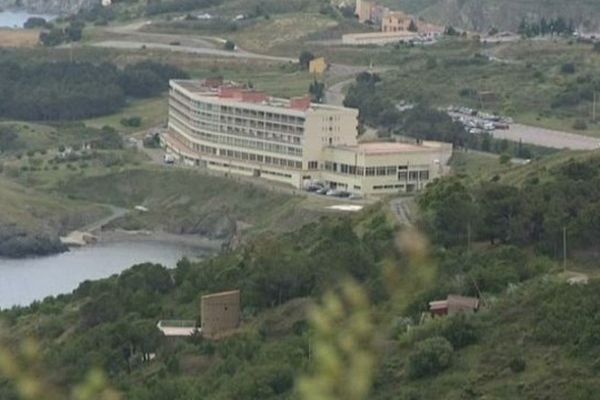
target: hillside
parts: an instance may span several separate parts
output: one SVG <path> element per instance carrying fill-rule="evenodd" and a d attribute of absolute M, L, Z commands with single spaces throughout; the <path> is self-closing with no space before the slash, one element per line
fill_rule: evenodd
<path fill-rule="evenodd" d="M 492 27 L 496 27 L 501 30 L 516 30 L 522 19 L 526 17 L 538 21 L 541 17 L 552 18 L 561 16 L 567 20 L 572 20 L 576 25 L 587 31 L 597 31 L 600 26 L 600 3 L 594 0 L 574 0 L 566 2 L 562 0 L 429 0 L 425 1 L 417 0 L 387 0 L 381 2 L 390 6 L 418 14 L 426 19 L 449 25 L 457 26 L 474 30 L 486 31 Z"/>
<path fill-rule="evenodd" d="M 24 8 L 31 12 L 39 13 L 60 14 L 68 14 L 76 12 L 81 9 L 89 8 L 102 2 L 99 0 L 0 0 L 0 8 L 4 9 L 15 8 Z"/>
<path fill-rule="evenodd" d="M 64 250 L 57 237 L 73 229 L 95 220 L 107 214 L 108 210 L 98 206 L 76 202 L 27 188 L 4 178 L 0 177 L 0 241 L 0 257 L 5 256 L 17 257 L 27 255 L 41 255 Z"/>
<path fill-rule="evenodd" d="M 334 393 L 347 393 L 351 376 L 373 387 L 369 394 L 355 399 L 462 399 L 469 398 L 587 399 L 597 394 L 598 320 L 600 284 L 596 265 L 583 270 L 591 280 L 588 285 L 569 285 L 565 281 L 574 272 L 562 273 L 553 246 L 553 229 L 564 222 L 571 232 L 596 237 L 595 226 L 573 213 L 577 206 L 588 205 L 579 212 L 586 215 L 598 204 L 598 156 L 592 153 L 573 153 L 502 171 L 492 181 L 451 177 L 435 183 L 419 200 L 424 215 L 418 226 L 428 235 L 394 226 L 379 204 L 352 216 L 330 216 L 287 233 L 264 231 L 237 249 L 195 264 L 183 260 L 173 272 L 156 265 L 141 265 L 99 282 L 84 282 L 73 294 L 47 299 L 35 306 L 0 312 L 7 325 L 2 342 L 16 350 L 19 338 L 33 334 L 42 342 L 38 368 L 52 372 L 43 383 L 55 387 L 57 400 L 95 366 L 106 372 L 109 384 L 130 399 L 314 399 L 309 396 L 294 397 L 300 375 L 332 385 Z M 244 324 L 235 336 L 215 342 L 195 338 L 167 341 L 158 335 L 155 325 L 158 319 L 197 319 L 199 295 L 234 288 L 242 289 Z M 199 188 L 185 203 L 181 197 L 161 194 L 188 184 L 185 171 L 171 187 L 173 172 L 158 173 L 157 186 L 123 185 L 143 180 L 141 171 L 99 177 L 82 179 L 72 193 L 92 199 L 94 190 L 105 192 L 116 204 L 131 205 L 157 193 L 162 200 L 149 206 L 176 204 L 210 203 Z M 428 320 L 420 317 L 428 302 L 450 294 L 480 295 L 484 307 L 475 315 Z M 528 202 L 545 197 L 552 199 L 547 219 L 528 214 Z M 529 215 L 547 234 L 535 234 L 535 227 L 526 221 L 532 236 L 522 239 L 517 229 Z M 0 398 L 13 398 L 16 388 L 10 380 L 0 380 Z M 484 223 L 472 222 L 472 245 L 467 247 L 464 230 L 471 215 Z M 577 249 L 594 246 L 575 233 L 569 240 Z M 221 182 L 224 193 L 249 194 L 247 186 L 232 192 L 228 182 Z M 267 212 L 258 203 L 256 215 L 245 220 L 262 219 Z M 241 202 L 231 209 L 240 216 L 248 211 Z M 569 258 L 569 268 L 580 269 L 581 265 Z M 213 178 L 202 178 L 203 187 Z M 346 283 L 349 277 L 360 285 Z"/>

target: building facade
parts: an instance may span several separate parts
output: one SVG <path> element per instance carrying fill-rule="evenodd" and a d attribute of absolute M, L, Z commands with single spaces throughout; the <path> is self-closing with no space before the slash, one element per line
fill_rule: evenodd
<path fill-rule="evenodd" d="M 219 80 L 191 81 L 170 81 L 169 121 L 167 131 L 161 138 L 169 153 L 188 163 L 228 173 L 259 177 L 285 183 L 301 189 L 309 182 L 319 181 L 333 188 L 364 194 L 376 194 L 420 190 L 431 180 L 443 174 L 453 148 L 448 144 L 429 142 L 415 144 L 393 143 L 358 143 L 358 111 L 349 108 L 311 103 L 308 98 L 281 99 L 269 97 L 258 91 L 225 84 Z"/>
<path fill-rule="evenodd" d="M 374 2 L 369 0 L 356 0 L 355 15 L 357 16 L 360 23 L 364 23 L 368 21 L 371 21 L 372 17 L 372 10 L 374 6 Z"/>
<path fill-rule="evenodd" d="M 228 334 L 239 327 L 241 319 L 241 296 L 239 290 L 224 292 L 202 296 L 201 301 L 201 332 L 204 337 L 211 338 L 218 338 Z"/>
<path fill-rule="evenodd" d="M 409 31 L 409 28 L 412 21 L 411 17 L 401 12 L 390 12 L 383 16 L 381 25 L 382 31 L 387 33 L 392 32 L 405 32 Z"/>

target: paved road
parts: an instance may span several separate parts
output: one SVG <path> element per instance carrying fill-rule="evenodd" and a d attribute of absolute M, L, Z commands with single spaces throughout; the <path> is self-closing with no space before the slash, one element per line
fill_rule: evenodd
<path fill-rule="evenodd" d="M 536 145 L 559 149 L 567 148 L 574 150 L 592 150 L 600 148 L 600 139 L 596 138 L 559 131 L 519 124 L 511 124 L 510 129 L 506 130 L 495 130 L 493 135 L 495 138 L 506 139 L 516 141 L 520 140 L 524 143 L 528 143 Z"/>
<path fill-rule="evenodd" d="M 201 54 L 213 56 L 247 59 L 257 59 L 281 62 L 295 62 L 295 59 L 283 57 L 261 55 L 244 51 L 229 51 L 212 48 L 180 45 L 174 45 L 161 43 L 138 41 L 114 40 L 107 40 L 91 44 L 92 46 L 122 49 L 139 49 L 144 48 L 166 50 L 196 54 Z"/>
<path fill-rule="evenodd" d="M 233 51 L 228 51 L 220 48 L 225 41 L 224 39 L 216 37 L 207 37 L 177 34 L 166 34 L 140 31 L 142 27 L 148 25 L 148 21 L 143 21 L 125 25 L 107 27 L 104 31 L 108 34 L 109 38 L 98 42 L 92 43 L 92 46 L 125 49 L 141 49 L 142 47 L 153 49 L 169 50 L 173 51 L 214 56 L 247 59 L 258 59 L 281 62 L 296 62 L 297 60 L 293 58 L 264 55 L 247 51 L 240 49 Z"/>

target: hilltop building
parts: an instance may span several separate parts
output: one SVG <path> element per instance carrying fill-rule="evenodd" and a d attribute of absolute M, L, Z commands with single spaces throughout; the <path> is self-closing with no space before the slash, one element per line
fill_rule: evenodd
<path fill-rule="evenodd" d="M 371 23 L 380 27 L 380 31 L 376 32 L 348 34 L 342 35 L 342 43 L 349 45 L 365 45 L 372 44 L 379 45 L 404 41 L 430 42 L 443 34 L 443 27 L 427 23 L 417 19 L 400 11 L 392 11 L 388 8 L 377 4 L 373 1 L 356 0 L 356 12 L 359 22 L 364 23 Z M 414 29 L 410 29 L 412 23 Z"/>
<path fill-rule="evenodd" d="M 424 142 L 413 144 L 390 142 L 358 143 L 358 110 L 337 106 L 311 103 L 308 97 L 285 99 L 270 97 L 261 92 L 213 79 L 202 81 L 176 80 L 170 81 L 169 120 L 167 130 L 161 138 L 168 152 L 184 162 L 228 173 L 259 177 L 285 183 L 297 188 L 303 188 L 307 183 L 319 181 L 332 188 L 365 195 L 417 191 L 422 189 L 433 179 L 445 173 L 447 164 L 452 152 L 451 144 L 435 142 Z"/>

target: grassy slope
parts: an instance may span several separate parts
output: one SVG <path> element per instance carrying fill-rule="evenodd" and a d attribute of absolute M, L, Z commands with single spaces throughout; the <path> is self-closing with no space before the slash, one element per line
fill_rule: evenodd
<path fill-rule="evenodd" d="M 234 180 L 212 177 L 190 170 L 143 167 L 100 176 L 72 179 L 63 185 L 62 190 L 73 197 L 89 201 L 101 201 L 132 209 L 136 205 L 145 205 L 151 212 L 132 214 L 116 222 L 114 226 L 120 226 L 130 229 L 163 229 L 176 233 L 211 233 L 220 229 L 231 230 L 231 222 L 240 221 L 254 232 L 265 230 L 288 230 L 313 220 L 322 214 L 299 206 L 303 203 L 303 199 Z"/>
<path fill-rule="evenodd" d="M 501 29 L 516 29 L 523 16 L 528 15 L 535 17 L 552 17 L 560 15 L 567 19 L 572 19 L 578 24 L 589 25 L 590 28 L 598 28 L 598 17 L 600 13 L 600 5 L 594 0 L 575 0 L 567 2 L 560 0 L 486 0 L 482 1 L 472 0 L 461 1 L 453 0 L 383 0 L 384 4 L 424 16 L 425 18 L 447 24 L 451 24 L 471 29 L 477 28 L 484 29 L 495 26 Z"/>
<path fill-rule="evenodd" d="M 0 224 L 13 224 L 22 229 L 34 232 L 63 233 L 108 214 L 108 210 L 101 207 L 65 199 L 62 197 L 30 189 L 16 183 L 0 177 Z"/>
<path fill-rule="evenodd" d="M 396 63 L 396 67 L 383 74 L 384 82 L 382 89 L 384 95 L 396 101 L 405 100 L 414 101 L 425 100 L 436 106 L 463 105 L 497 112 L 514 117 L 516 121 L 595 136 L 600 135 L 600 126 L 591 122 L 591 102 L 583 100 L 578 106 L 552 107 L 553 101 L 570 86 L 577 85 L 578 78 L 593 76 L 600 64 L 600 55 L 592 51 L 590 45 L 576 44 L 569 45 L 566 41 L 550 42 L 535 42 L 527 41 L 489 47 L 470 41 L 446 41 L 437 45 L 413 48 L 369 50 L 378 58 L 387 53 L 389 61 Z M 479 96 L 460 96 L 463 89 L 495 93 L 496 100 L 480 101 Z M 477 56 L 484 52 L 493 52 L 497 57 L 515 60 L 510 64 L 487 61 Z M 560 73 L 561 65 L 570 62 L 576 64 L 576 73 L 571 75 Z M 588 129 L 578 131 L 573 128 L 576 119 L 587 121 Z"/>

